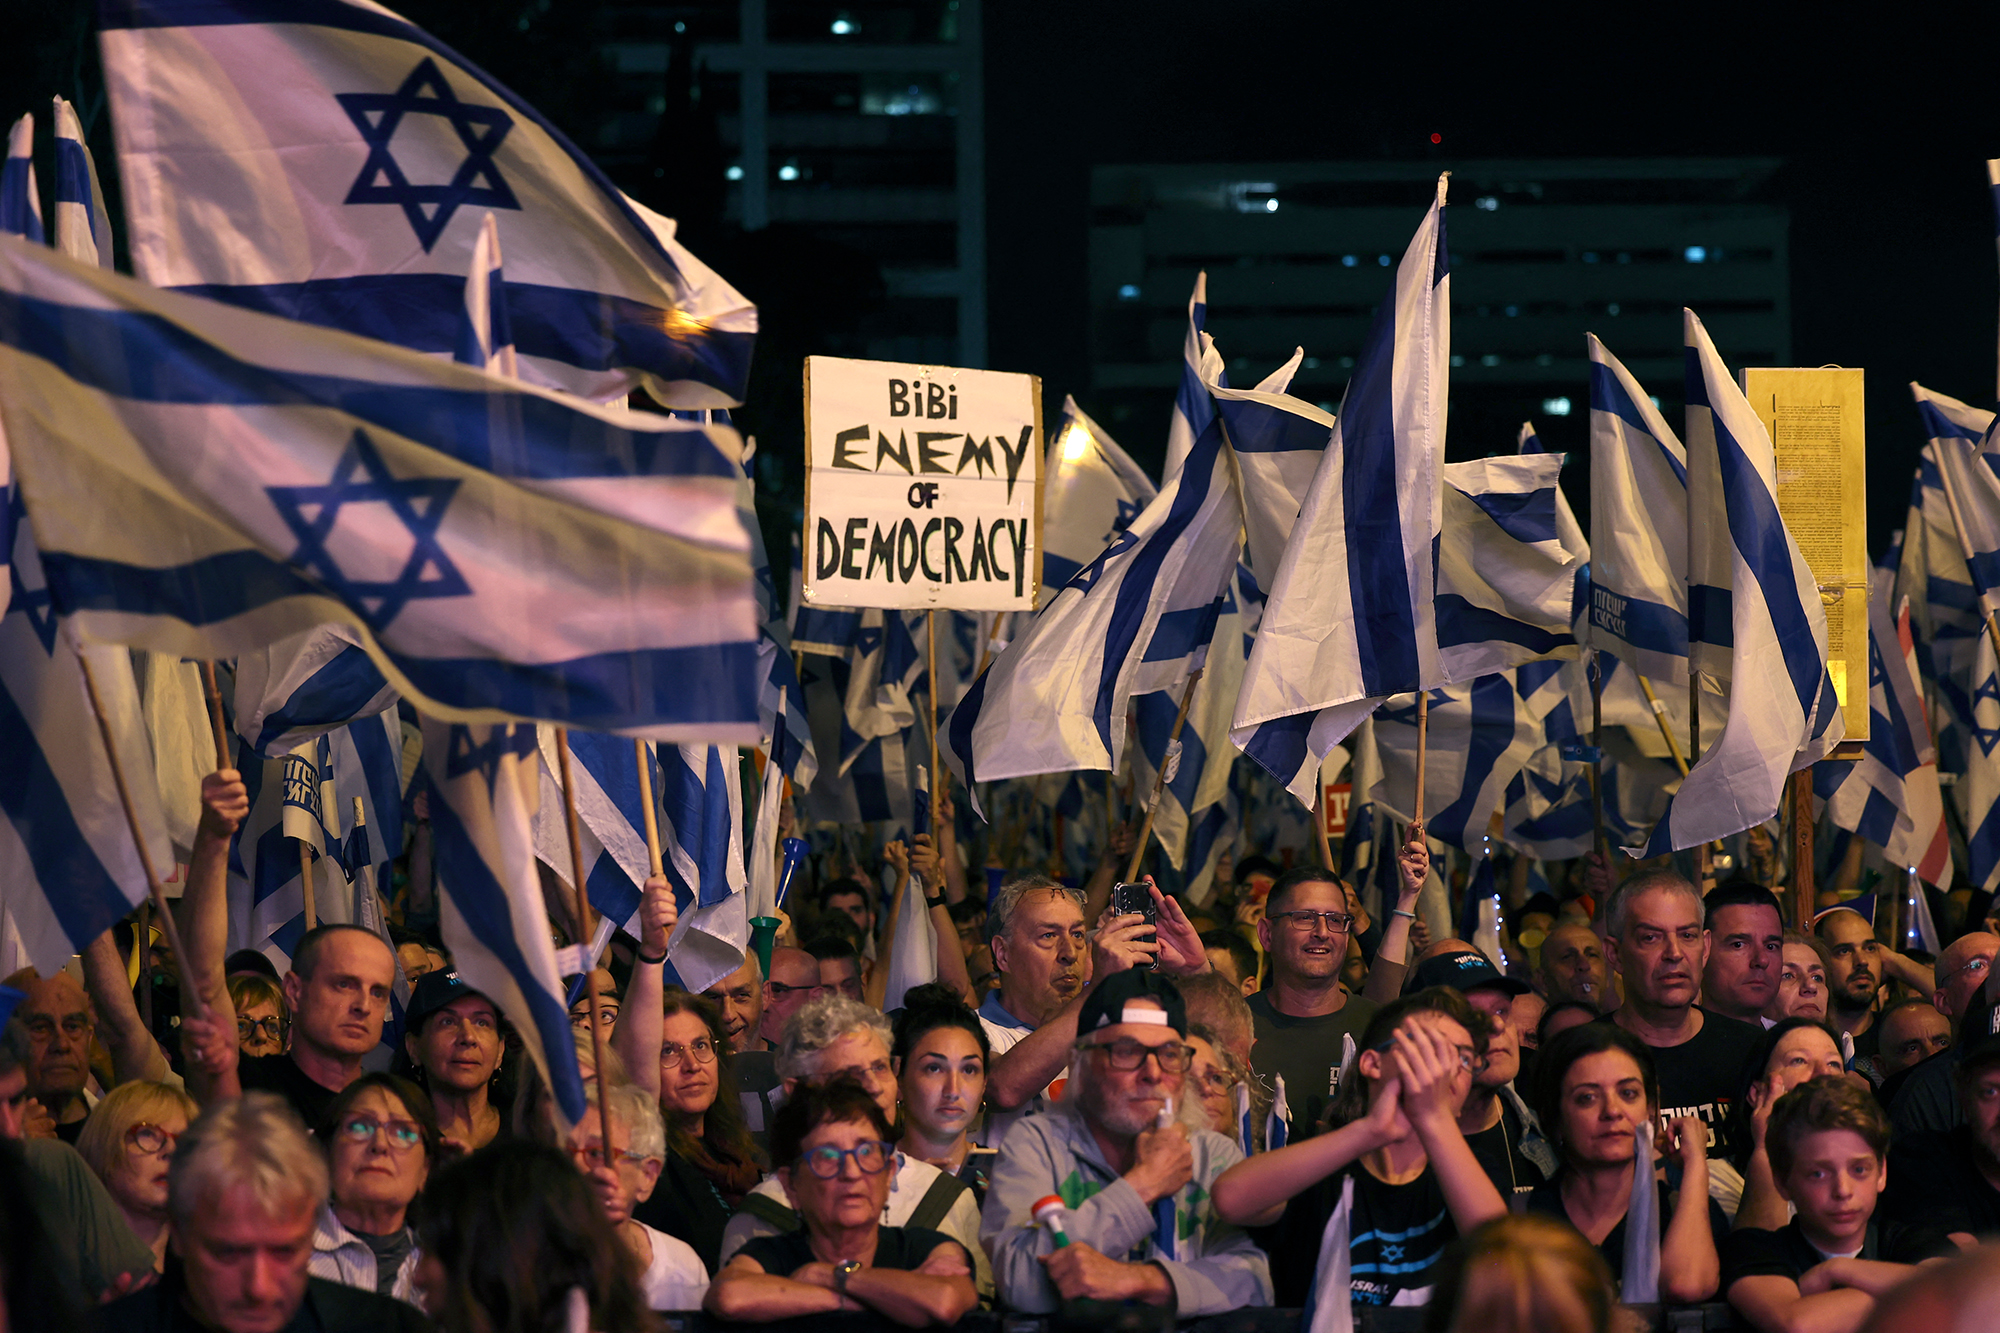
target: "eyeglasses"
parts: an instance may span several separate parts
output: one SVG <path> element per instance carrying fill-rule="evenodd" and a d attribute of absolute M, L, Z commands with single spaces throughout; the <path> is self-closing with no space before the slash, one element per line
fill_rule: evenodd
<path fill-rule="evenodd" d="M 124 1136 L 125 1145 L 146 1155 L 152 1155 L 171 1150 L 177 1140 L 177 1135 L 151 1123 L 139 1123 L 129 1127 Z"/>
<path fill-rule="evenodd" d="M 272 1016 L 261 1019 L 250 1019 L 239 1017 L 236 1023 L 240 1041 L 251 1041 L 258 1033 L 274 1042 L 282 1040 L 284 1025 L 283 1019 L 277 1016 Z"/>
<path fill-rule="evenodd" d="M 618 1007 L 607 1005 L 598 1009 L 598 1021 L 601 1027 L 615 1026 L 620 1012 Z M 581 1031 L 589 1029 L 592 1021 L 587 1007 L 579 1011 L 573 1011 L 570 1016 L 573 1028 Z"/>
<path fill-rule="evenodd" d="M 420 1127 L 408 1122 L 381 1122 L 369 1116 L 358 1115 L 347 1118 L 338 1127 L 338 1134 L 349 1143 L 358 1145 L 371 1143 L 379 1132 L 386 1132 L 392 1149 L 399 1152 L 409 1151 L 421 1143 L 423 1136 Z"/>
<path fill-rule="evenodd" d="M 1163 1072 L 1174 1073 L 1185 1072 L 1189 1067 L 1195 1051 L 1191 1046 L 1170 1044 L 1150 1047 L 1128 1037 L 1111 1043 L 1084 1043 L 1081 1048 L 1102 1053 L 1111 1069 L 1122 1072 L 1136 1071 L 1142 1067 L 1148 1057 L 1156 1059 Z"/>
<path fill-rule="evenodd" d="M 59 1027 L 63 1035 L 72 1042 L 81 1042 L 88 1039 L 94 1028 L 94 1020 L 87 1014 L 75 1013 L 62 1017 Z M 32 1042 L 45 1045 L 54 1038 L 58 1029 L 57 1019 L 44 1015 L 38 1015 L 24 1021 Z"/>
<path fill-rule="evenodd" d="M 1219 1070 L 1212 1070 L 1196 1076 L 1196 1082 L 1204 1095 L 1213 1096 L 1222 1096 L 1231 1091 L 1237 1081 L 1226 1073 Z"/>
<path fill-rule="evenodd" d="M 1309 933 L 1322 923 L 1328 934 L 1344 933 L 1351 928 L 1354 918 L 1352 914 L 1340 911 L 1317 911 L 1302 909 L 1267 915 L 1267 919 L 1282 920 L 1299 933 Z"/>
<path fill-rule="evenodd" d="M 586 1169 L 593 1170 L 606 1164 L 606 1158 L 600 1144 L 593 1143 L 585 1146 L 574 1146 L 569 1149 L 570 1157 Z M 648 1159 L 642 1154 L 624 1150 L 615 1150 L 613 1155 L 619 1163 L 639 1164 Z"/>
<path fill-rule="evenodd" d="M 848 1149 L 840 1149 L 827 1144 L 803 1153 L 799 1159 L 816 1176 L 822 1179 L 834 1179 L 841 1175 L 843 1168 L 843 1159 L 852 1158 L 861 1174 L 876 1175 L 884 1171 L 894 1154 L 894 1146 L 888 1142 L 869 1140 Z"/>
<path fill-rule="evenodd" d="M 811 996 L 816 996 L 826 988 L 817 984 L 801 986 L 771 981 L 766 983 L 773 998 L 782 998 L 790 994 L 803 992 Z"/>
<path fill-rule="evenodd" d="M 664 1068 L 685 1064 L 691 1066 L 712 1064 L 716 1058 L 714 1046 L 708 1038 L 699 1038 L 686 1046 L 672 1042 L 664 1042 L 661 1049 L 661 1061 Z"/>

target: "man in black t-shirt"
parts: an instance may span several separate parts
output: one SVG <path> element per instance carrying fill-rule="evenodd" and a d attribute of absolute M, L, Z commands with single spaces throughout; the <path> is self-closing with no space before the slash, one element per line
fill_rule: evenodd
<path fill-rule="evenodd" d="M 1950 1130 L 1900 1136 L 1890 1151 L 1891 1173 L 1882 1200 L 1884 1216 L 1900 1221 L 1925 1224 L 1946 1231 L 1963 1245 L 2000 1233 L 2000 1035 L 1983 1035 L 1966 1045 L 1953 1069 L 1964 1123 Z"/>
<path fill-rule="evenodd" d="M 1709 1128 L 1709 1158 L 1730 1156 L 1729 1117 L 1739 1072 L 1762 1038 L 1761 1028 L 1700 1007 L 1695 1003 L 1710 941 L 1704 929 L 1704 905 L 1692 884 L 1670 869 L 1638 871 L 1618 886 L 1607 900 L 1602 917 L 1608 959 L 1623 977 L 1625 1002 L 1605 1020 L 1625 1028 L 1651 1049 L 1659 1086 L 1659 1114 L 1663 1124 L 1683 1115 L 1697 1115 Z"/>

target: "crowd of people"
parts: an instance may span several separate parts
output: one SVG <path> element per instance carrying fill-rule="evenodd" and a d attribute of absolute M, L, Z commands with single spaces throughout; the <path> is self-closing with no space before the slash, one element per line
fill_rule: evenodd
<path fill-rule="evenodd" d="M 1934 958 L 1890 947 L 1861 899 L 1791 924 L 1771 886 L 1742 875 L 1706 891 L 1667 864 L 1615 876 L 1599 857 L 1557 868 L 1551 888 L 1507 902 L 1497 950 L 1427 931 L 1416 908 L 1432 868 L 1420 827 L 1402 845 L 1377 906 L 1330 868 L 1245 859 L 1201 905 L 1145 887 L 1150 912 L 1109 907 L 1131 841 L 1122 832 L 1079 886 L 1042 873 L 1003 873 L 974 895 L 942 792 L 936 833 L 887 848 L 895 897 L 919 893 L 938 928 L 938 981 L 888 995 L 895 917 L 870 879 L 826 877 L 795 893 L 776 945 L 694 994 L 669 979 L 674 890 L 649 880 L 634 924 L 575 991 L 572 1045 L 589 1110 L 572 1123 L 508 1022 L 504 999 L 468 985 L 435 935 L 322 924 L 294 942 L 284 973 L 262 953 L 229 954 L 228 846 L 249 805 L 238 774 L 211 774 L 178 921 L 186 957 L 170 958 L 122 924 L 61 972 L 7 977 L 0 1043 L 0 1328 L 343 1333 L 367 1329 L 639 1331 L 667 1310 L 751 1323 L 846 1310 L 913 1327 L 951 1324 L 980 1308 L 1089 1321 L 1127 1305 L 1185 1320 L 1253 1307 L 1426 1306 L 1431 1329 L 1595 1333 L 1615 1327 L 1621 1303 L 1725 1303 L 1758 1333 L 1847 1333 L 1897 1317 L 1940 1333 L 1993 1287 L 1983 1240 L 2000 1231 L 2000 1016 L 1990 975 L 2000 936 L 1974 912 Z"/>

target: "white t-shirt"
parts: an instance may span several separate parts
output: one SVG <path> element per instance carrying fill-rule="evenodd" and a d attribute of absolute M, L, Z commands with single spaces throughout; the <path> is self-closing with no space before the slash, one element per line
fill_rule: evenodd
<path fill-rule="evenodd" d="M 684 1242 L 635 1220 L 634 1224 L 641 1228 L 651 1247 L 651 1257 L 640 1283 L 649 1308 L 658 1311 L 691 1311 L 700 1309 L 710 1282 L 709 1274 L 695 1251 Z"/>

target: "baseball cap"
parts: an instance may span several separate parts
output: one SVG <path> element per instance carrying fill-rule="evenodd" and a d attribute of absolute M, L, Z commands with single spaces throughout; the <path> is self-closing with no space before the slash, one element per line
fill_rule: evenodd
<path fill-rule="evenodd" d="M 1080 1037 L 1102 1027 L 1123 1022 L 1157 1022 L 1161 1016 L 1152 1010 L 1138 1010 L 1145 1018 L 1127 1016 L 1127 1003 L 1139 1000 L 1151 1000 L 1164 1010 L 1164 1023 L 1185 1038 L 1188 1032 L 1183 997 L 1172 983 L 1152 970 L 1130 969 L 1111 975 L 1097 985 L 1086 998 L 1078 1019 L 1078 1032 Z"/>
<path fill-rule="evenodd" d="M 456 971 L 432 971 L 421 976 L 413 990 L 404 1018 L 404 1031 L 416 1032 L 430 1015 L 459 999 L 471 996 L 489 998 L 467 986 Z"/>
<path fill-rule="evenodd" d="M 1461 950 L 1437 955 L 1419 964 L 1410 985 L 1411 991 L 1436 986 L 1446 986 L 1463 992 L 1489 986 L 1501 988 L 1511 995 L 1520 995 L 1532 989 L 1526 983 L 1500 973 L 1483 954 L 1473 950 Z"/>

